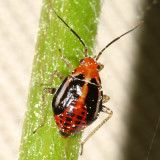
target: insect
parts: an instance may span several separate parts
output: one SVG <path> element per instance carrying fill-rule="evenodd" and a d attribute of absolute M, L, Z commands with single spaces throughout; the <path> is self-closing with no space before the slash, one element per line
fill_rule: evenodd
<path fill-rule="evenodd" d="M 90 137 L 107 121 L 112 117 L 113 112 L 107 107 L 103 105 L 110 99 L 109 96 L 103 94 L 99 72 L 103 69 L 103 65 L 97 62 L 103 51 L 113 43 L 128 33 L 136 29 L 139 25 L 128 31 L 120 36 L 116 38 L 103 48 L 95 58 L 88 57 L 87 52 L 87 48 L 84 42 L 74 30 L 70 27 L 68 25 L 56 12 L 52 6 L 50 5 L 55 14 L 80 41 L 84 48 L 84 59 L 80 60 L 80 65 L 75 70 L 66 57 L 62 55 L 61 50 L 59 50 L 61 55 L 61 59 L 65 62 L 71 72 L 70 76 L 65 77 L 57 71 L 53 71 L 49 81 L 47 84 L 41 84 L 44 85 L 51 85 L 54 77 L 56 76 L 63 80 L 61 84 L 58 89 L 52 88 L 44 88 L 42 95 L 42 119 L 41 124 L 34 132 L 34 133 L 38 131 L 38 129 L 44 125 L 44 121 L 45 99 L 45 94 L 47 93 L 54 94 L 52 105 L 53 110 L 54 114 L 54 118 L 59 131 L 62 137 L 65 138 L 72 136 L 77 133 L 83 130 L 88 126 L 94 122 L 97 118 L 100 112 L 108 113 L 108 115 L 91 133 L 87 136 L 81 144 L 81 155 L 83 151 L 83 146 Z"/>

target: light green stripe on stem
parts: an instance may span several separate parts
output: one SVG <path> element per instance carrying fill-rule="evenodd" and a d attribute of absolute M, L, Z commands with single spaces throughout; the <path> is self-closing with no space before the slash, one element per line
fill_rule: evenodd
<path fill-rule="evenodd" d="M 56 70 L 60 72 L 65 76 L 69 75 L 69 71 L 64 62 L 60 59 L 60 55 L 58 50 L 61 49 L 63 54 L 67 57 L 73 66 L 76 67 L 79 65 L 79 60 L 84 58 L 83 46 L 77 38 L 55 15 L 49 5 L 50 3 L 59 15 L 61 17 L 74 29 L 83 40 L 88 48 L 89 55 L 92 55 L 95 39 L 97 28 L 98 19 L 100 10 L 100 0 L 53 0 L 43 0 L 40 21 L 39 29 L 38 33 L 34 59 L 33 66 L 30 88 L 27 105 L 27 110 L 25 116 L 22 136 L 19 156 L 19 160 L 61 160 L 77 160 L 79 155 L 79 149 L 81 138 L 81 133 L 69 138 L 65 139 L 61 138 L 54 121 L 51 102 L 52 102 L 53 95 L 46 94 L 45 122 L 44 125 L 37 133 L 33 134 L 34 129 L 40 124 L 41 120 L 42 92 L 44 87 L 40 87 L 40 84 L 48 82 L 50 76 L 53 70 Z M 51 87 L 56 88 L 60 85 L 61 81 L 56 77 L 53 82 Z"/>

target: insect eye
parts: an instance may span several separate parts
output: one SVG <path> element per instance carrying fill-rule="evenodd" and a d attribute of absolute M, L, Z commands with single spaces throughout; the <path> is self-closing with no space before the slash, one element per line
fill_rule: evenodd
<path fill-rule="evenodd" d="M 80 62 L 80 64 L 85 64 L 85 60 L 83 59 L 81 59 Z"/>
<path fill-rule="evenodd" d="M 97 70 L 100 71 L 104 68 L 104 65 L 103 65 L 99 63 L 98 62 Z"/>
<path fill-rule="evenodd" d="M 99 64 L 97 67 L 97 68 L 99 71 L 101 67 L 100 66 Z"/>

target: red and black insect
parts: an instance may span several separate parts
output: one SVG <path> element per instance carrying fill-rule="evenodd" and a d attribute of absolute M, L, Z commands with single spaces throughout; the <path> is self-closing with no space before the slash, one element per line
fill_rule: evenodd
<path fill-rule="evenodd" d="M 84 47 L 84 52 L 85 58 L 80 61 L 80 66 L 74 69 L 66 57 L 62 55 L 61 50 L 60 53 L 62 58 L 65 62 L 72 73 L 65 78 L 62 74 L 57 71 L 53 71 L 49 81 L 47 85 L 51 85 L 54 76 L 56 76 L 63 80 L 62 84 L 61 84 L 57 90 L 54 88 L 46 88 L 43 90 L 42 99 L 43 103 L 42 104 L 42 120 L 41 125 L 33 132 L 35 133 L 44 123 L 44 119 L 45 97 L 45 93 L 55 94 L 52 102 L 52 106 L 54 114 L 54 118 L 60 133 L 63 138 L 69 137 L 83 130 L 88 126 L 94 122 L 97 118 L 100 112 L 104 112 L 108 114 L 108 117 L 101 122 L 87 137 L 81 144 L 81 152 L 82 154 L 83 145 L 106 121 L 111 118 L 113 112 L 107 107 L 102 104 L 106 103 L 109 99 L 109 96 L 103 95 L 99 73 L 99 72 L 103 67 L 103 65 L 97 62 L 97 61 L 102 53 L 106 48 L 126 34 L 136 29 L 139 25 L 118 37 L 112 41 L 106 46 L 102 50 L 98 55 L 94 58 L 87 57 L 87 48 L 85 44 L 76 32 L 70 28 L 66 22 L 56 13 L 52 6 L 51 7 L 56 15 L 70 30 L 80 41 Z"/>
<path fill-rule="evenodd" d="M 57 90 L 54 96 L 52 104 L 55 120 L 60 132 L 61 136 L 65 138 L 70 136 L 82 130 L 93 122 L 97 117 L 100 111 L 102 111 L 102 103 L 103 93 L 102 91 L 100 79 L 98 71 L 100 68 L 99 64 L 94 60 L 91 58 L 86 58 L 80 61 L 81 66 L 79 66 L 66 78 L 65 79 Z"/>

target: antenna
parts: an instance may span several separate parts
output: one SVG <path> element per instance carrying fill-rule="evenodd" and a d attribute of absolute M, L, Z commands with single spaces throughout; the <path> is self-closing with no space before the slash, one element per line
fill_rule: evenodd
<path fill-rule="evenodd" d="M 102 49 L 98 54 L 95 59 L 97 61 L 102 54 L 104 50 L 110 46 L 112 44 L 118 40 L 125 35 L 131 32 L 137 28 L 144 23 L 143 22 L 143 21 L 138 24 L 138 25 L 126 32 L 121 35 L 113 40 Z"/>
<path fill-rule="evenodd" d="M 87 56 L 87 48 L 85 44 L 78 34 L 63 20 L 56 12 L 52 5 L 50 4 L 49 4 L 51 8 L 54 12 L 57 17 L 68 27 L 66 28 L 70 28 L 69 29 L 79 40 L 84 47 L 84 52 L 86 58 Z"/>

